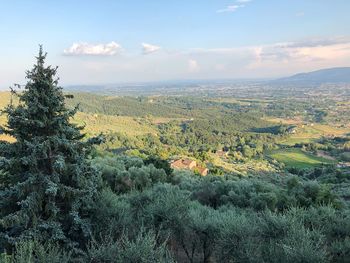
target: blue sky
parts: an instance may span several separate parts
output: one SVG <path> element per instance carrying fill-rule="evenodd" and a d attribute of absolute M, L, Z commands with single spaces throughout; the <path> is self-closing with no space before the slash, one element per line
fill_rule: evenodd
<path fill-rule="evenodd" d="M 339 66 L 350 66 L 350 0 L 234 0 L 230 1 L 214 0 L 142 0 L 96 0 L 52 1 L 30 0 L 0 0 L 0 87 L 24 81 L 24 70 L 30 68 L 40 42 L 48 53 L 48 63 L 59 66 L 62 85 L 129 82 L 181 79 L 255 78 L 277 77 L 321 68 Z"/>

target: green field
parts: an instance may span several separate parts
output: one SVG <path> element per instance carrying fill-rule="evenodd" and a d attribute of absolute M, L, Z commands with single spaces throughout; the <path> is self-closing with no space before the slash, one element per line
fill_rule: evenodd
<path fill-rule="evenodd" d="M 286 139 L 284 139 L 278 142 L 281 144 L 287 146 L 294 146 L 296 144 L 310 143 L 315 142 L 316 139 L 314 138 L 307 138 L 300 136 L 292 136 Z"/>
<path fill-rule="evenodd" d="M 328 137 L 343 136 L 348 133 L 349 133 L 350 129 L 346 128 L 333 127 L 330 125 L 315 124 L 311 126 L 310 125 L 300 128 L 298 128 L 298 132 L 295 134 L 290 135 L 289 137 L 280 141 L 279 143 L 284 144 L 282 145 L 292 146 L 298 143 L 309 143 L 317 141 L 319 139 L 324 136 L 324 137 Z"/>
<path fill-rule="evenodd" d="M 317 166 L 324 164 L 332 164 L 333 162 L 334 161 L 330 160 L 310 154 L 305 152 L 300 149 L 282 149 L 274 151 L 268 155 L 270 156 L 270 157 L 277 160 L 278 161 L 283 163 L 288 167 L 305 168 L 309 168 Z"/>
<path fill-rule="evenodd" d="M 150 134 L 157 135 L 157 131 L 154 126 L 148 123 L 144 120 L 140 118 L 124 116 L 115 116 L 100 114 L 90 114 L 82 112 L 78 112 L 75 117 L 72 121 L 80 125 L 84 125 L 85 127 L 84 132 L 89 134 L 94 135 L 101 133 L 115 132 L 122 133 L 129 136 L 135 136 L 139 135 Z"/>

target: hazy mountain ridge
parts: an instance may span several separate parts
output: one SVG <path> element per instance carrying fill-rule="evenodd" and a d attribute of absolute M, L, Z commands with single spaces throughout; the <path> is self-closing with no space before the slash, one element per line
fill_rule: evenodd
<path fill-rule="evenodd" d="M 349 83 L 350 81 L 350 67 L 337 67 L 335 68 L 330 68 L 309 72 L 296 74 L 289 77 L 281 78 L 276 80 L 276 82 L 288 83 L 303 84 L 310 84 L 333 83 Z"/>

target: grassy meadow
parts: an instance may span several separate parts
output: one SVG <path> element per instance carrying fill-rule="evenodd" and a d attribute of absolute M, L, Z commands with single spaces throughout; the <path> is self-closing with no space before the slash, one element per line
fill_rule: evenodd
<path fill-rule="evenodd" d="M 156 135 L 157 131 L 154 126 L 142 119 L 134 117 L 124 116 L 115 116 L 100 114 L 90 114 L 82 112 L 78 112 L 73 121 L 74 122 L 80 125 L 85 125 L 84 131 L 89 134 L 94 135 L 101 133 L 115 132 L 122 133 L 126 135 L 133 136 L 148 134 Z"/>
<path fill-rule="evenodd" d="M 281 149 L 273 151 L 269 154 L 270 157 L 282 163 L 284 163 L 287 168 L 293 167 L 300 168 L 311 168 L 316 166 L 320 166 L 324 164 L 330 164 L 334 163 L 334 161 L 321 157 L 313 155 L 309 153 L 305 152 L 300 149 L 292 148 L 288 149 Z"/>

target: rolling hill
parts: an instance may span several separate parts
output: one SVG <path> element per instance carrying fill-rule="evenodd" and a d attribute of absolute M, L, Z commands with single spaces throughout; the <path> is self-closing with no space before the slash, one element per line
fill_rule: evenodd
<path fill-rule="evenodd" d="M 302 84 L 310 84 L 333 83 L 350 83 L 350 67 L 338 67 L 336 68 L 329 68 L 310 72 L 306 73 L 301 73 L 288 77 L 278 79 L 273 82 L 279 83 Z"/>

